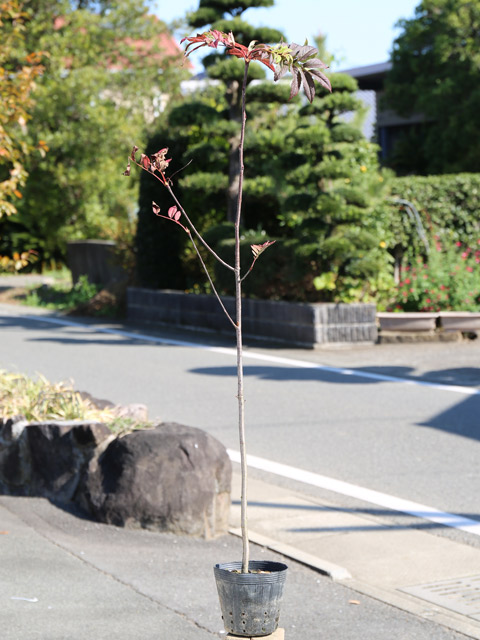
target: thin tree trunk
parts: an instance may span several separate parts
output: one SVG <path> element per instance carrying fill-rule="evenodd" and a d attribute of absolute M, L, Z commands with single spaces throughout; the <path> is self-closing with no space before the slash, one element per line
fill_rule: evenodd
<path fill-rule="evenodd" d="M 240 181 L 240 155 L 239 151 L 241 132 L 236 132 L 229 140 L 230 149 L 229 150 L 229 180 L 227 192 L 227 220 L 230 222 L 235 222 L 237 216 Z M 229 105 L 229 119 L 234 122 L 242 123 L 241 100 L 240 86 L 238 81 L 231 81 L 228 86 L 226 97 Z"/>
<path fill-rule="evenodd" d="M 242 193 L 244 169 L 243 152 L 246 118 L 245 102 L 246 98 L 246 87 L 249 63 L 246 61 L 242 89 L 242 101 L 241 126 L 238 153 L 239 170 L 235 220 L 235 277 L 236 315 L 237 363 L 239 430 L 239 439 L 241 463 L 241 522 L 243 551 L 242 560 L 242 573 L 248 573 L 249 563 L 249 547 L 247 517 L 247 470 L 245 433 L 243 360 L 242 329 L 242 299 L 240 251 L 240 227 L 242 200 Z"/>

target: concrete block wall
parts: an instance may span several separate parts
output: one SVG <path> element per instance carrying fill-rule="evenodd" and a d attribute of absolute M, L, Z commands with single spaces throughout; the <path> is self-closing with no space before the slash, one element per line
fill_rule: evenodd
<path fill-rule="evenodd" d="M 115 258 L 115 242 L 111 241 L 97 240 L 81 240 L 67 243 L 67 264 L 72 273 L 72 279 L 74 284 L 78 282 L 80 276 L 86 275 L 90 283 L 102 285 L 107 285 L 125 281 L 126 279 L 126 274 Z"/>
<path fill-rule="evenodd" d="M 242 303 L 243 307 L 243 330 L 246 337 L 265 339 L 290 345 L 310 348 L 324 344 L 349 343 L 375 343 L 377 339 L 377 331 L 375 319 L 376 307 L 372 304 L 295 303 L 244 299 Z M 233 330 L 214 296 L 187 294 L 178 291 L 154 290 L 132 287 L 127 289 L 127 308 L 128 320 L 143 323 L 155 323 L 170 326 L 213 331 L 231 334 Z M 234 317 L 235 311 L 235 300 L 229 296 L 222 299 L 230 314 Z"/>

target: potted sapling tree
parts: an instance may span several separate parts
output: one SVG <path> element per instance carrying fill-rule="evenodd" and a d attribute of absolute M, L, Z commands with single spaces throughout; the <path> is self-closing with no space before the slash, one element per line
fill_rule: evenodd
<path fill-rule="evenodd" d="M 167 147 L 149 156 L 142 154 L 137 158 L 138 147 L 134 146 L 130 155 L 125 175 L 130 175 L 132 163 L 154 176 L 169 193 L 172 199 L 172 205 L 164 214 L 156 203 L 152 203 L 153 213 L 177 225 L 180 230 L 187 233 L 204 270 L 213 292 L 236 334 L 237 355 L 238 413 L 238 425 L 241 466 L 241 505 L 242 561 L 215 565 L 214 570 L 223 618 L 226 631 L 239 636 L 265 636 L 273 633 L 278 625 L 279 609 L 287 567 L 283 563 L 250 560 L 247 521 L 247 471 L 245 431 L 242 324 L 242 283 L 252 271 L 259 257 L 274 241 L 251 245 L 252 261 L 243 272 L 240 260 L 240 231 L 244 170 L 244 144 L 246 124 L 246 91 L 249 66 L 253 61 L 264 65 L 274 72 L 274 81 L 278 81 L 288 72 L 292 74 L 290 99 L 298 94 L 302 86 L 307 99 L 311 102 L 314 98 L 316 81 L 326 90 L 331 91 L 330 81 L 322 71 L 327 67 L 318 57 L 318 50 L 307 43 L 303 45 L 281 43 L 274 45 L 252 42 L 247 46 L 237 43 L 233 34 L 212 30 L 183 39 L 188 43 L 185 50 L 185 56 L 204 46 L 216 48 L 223 46 L 228 54 L 244 60 L 244 73 L 241 88 L 241 108 L 238 191 L 234 229 L 234 263 L 230 264 L 222 259 L 208 244 L 197 230 L 190 216 L 185 210 L 175 194 L 173 179 L 168 174 L 170 160 Z M 200 251 L 201 246 L 231 272 L 235 285 L 235 313 L 233 317 L 226 309 Z"/>

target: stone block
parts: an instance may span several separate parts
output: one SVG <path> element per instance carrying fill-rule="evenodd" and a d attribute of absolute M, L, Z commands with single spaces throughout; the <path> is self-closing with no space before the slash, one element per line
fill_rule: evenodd
<path fill-rule="evenodd" d="M 97 447 L 111 436 L 111 432 L 106 425 L 96 422 L 88 423 L 75 421 L 33 423 L 19 422 L 14 425 L 14 437 L 12 437 L 11 426 L 5 423 L 0 432 L 0 491 L 7 495 L 34 496 L 45 497 L 64 504 L 71 501 L 86 467 Z"/>
<path fill-rule="evenodd" d="M 99 457 L 93 458 L 78 493 L 78 502 L 99 521 L 120 526 L 149 529 L 210 538 L 227 532 L 231 489 L 231 463 L 224 447 L 220 442 L 202 430 L 173 423 L 163 423 L 154 428 L 132 432 L 111 442 Z"/>

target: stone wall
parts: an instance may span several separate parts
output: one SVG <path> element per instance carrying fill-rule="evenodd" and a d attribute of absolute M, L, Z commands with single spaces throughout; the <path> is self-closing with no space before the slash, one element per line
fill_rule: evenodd
<path fill-rule="evenodd" d="M 377 342 L 376 309 L 374 304 L 295 303 L 244 299 L 242 303 L 243 309 L 243 336 L 309 348 L 329 344 L 356 343 L 373 343 Z M 150 323 L 232 334 L 232 328 L 214 296 L 187 294 L 178 291 L 158 290 L 130 287 L 127 291 L 127 309 L 128 319 L 135 322 Z M 235 300 L 226 296 L 223 301 L 230 314 L 234 317 L 235 311 Z"/>

